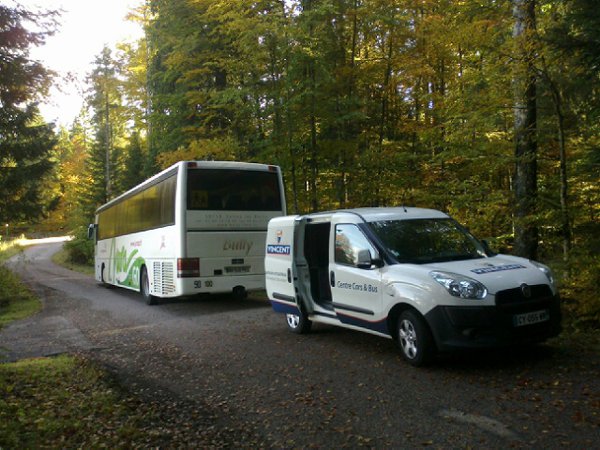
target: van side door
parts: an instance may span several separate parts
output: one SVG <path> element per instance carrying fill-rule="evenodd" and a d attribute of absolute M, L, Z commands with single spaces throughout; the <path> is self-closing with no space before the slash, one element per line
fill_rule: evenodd
<path fill-rule="evenodd" d="M 329 272 L 333 304 L 334 309 L 340 321 L 345 324 L 352 325 L 387 334 L 386 318 L 382 313 L 382 293 L 381 272 L 377 264 L 373 264 L 373 260 L 380 260 L 376 249 L 356 223 L 332 223 L 332 230 Z"/>

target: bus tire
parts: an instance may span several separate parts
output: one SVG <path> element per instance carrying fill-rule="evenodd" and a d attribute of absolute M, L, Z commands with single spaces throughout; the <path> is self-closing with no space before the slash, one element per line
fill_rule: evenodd
<path fill-rule="evenodd" d="M 413 366 L 420 366 L 425 365 L 430 362 L 433 357 L 435 348 L 433 338 L 430 329 L 420 314 L 415 311 L 409 309 L 402 312 L 399 317 L 397 323 L 397 342 L 401 352 L 403 359 Z"/>
<path fill-rule="evenodd" d="M 246 290 L 243 286 L 235 286 L 232 291 L 232 293 L 234 300 L 239 301 L 245 300 L 247 298 L 248 294 Z"/>
<path fill-rule="evenodd" d="M 140 278 L 140 291 L 143 298 L 146 304 L 151 305 L 156 305 L 158 302 L 158 298 L 150 293 L 149 279 L 147 270 L 145 266 L 143 266 L 141 271 Z"/>

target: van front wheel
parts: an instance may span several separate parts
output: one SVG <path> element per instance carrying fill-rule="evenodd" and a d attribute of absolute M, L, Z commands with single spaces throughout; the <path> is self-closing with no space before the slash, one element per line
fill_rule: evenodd
<path fill-rule="evenodd" d="M 286 322 L 290 331 L 295 333 L 300 334 L 308 333 L 311 329 L 312 323 L 306 316 L 304 313 L 300 312 L 297 314 L 286 314 Z"/>
<path fill-rule="evenodd" d="M 397 336 L 398 342 L 403 358 L 409 363 L 414 366 L 420 366 L 426 364 L 432 359 L 434 351 L 434 342 L 430 331 L 427 325 L 421 316 L 413 310 L 406 310 L 400 314 L 397 324 Z"/>

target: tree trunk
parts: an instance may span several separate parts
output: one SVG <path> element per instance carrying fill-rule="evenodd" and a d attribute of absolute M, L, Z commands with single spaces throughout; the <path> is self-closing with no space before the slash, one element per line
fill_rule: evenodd
<path fill-rule="evenodd" d="M 514 251 L 517 255 L 533 259 L 537 258 L 538 240 L 538 229 L 535 220 L 537 189 L 536 86 L 536 77 L 534 65 L 535 52 L 533 42 L 533 34 L 535 30 L 535 0 L 513 0 L 513 11 L 514 19 L 513 36 L 515 43 L 515 63 L 513 79 L 514 99 L 514 116 L 515 148 L 516 168 L 514 180 L 515 210 L 515 234 Z"/>
<path fill-rule="evenodd" d="M 287 149 L 289 154 L 291 167 L 291 185 L 293 210 L 295 214 L 299 214 L 297 179 L 296 160 L 297 157 L 293 141 L 293 130 L 291 106 L 291 88 L 288 81 L 286 79 L 285 92 L 285 105 L 286 125 Z M 284 36 L 286 45 L 285 64 L 285 72 L 286 74 L 290 72 L 290 47 L 289 42 L 290 40 L 286 29 Z M 280 2 L 282 10 L 283 16 L 287 23 L 287 20 L 285 1 Z"/>
<path fill-rule="evenodd" d="M 387 60 L 383 78 L 382 95 L 380 110 L 380 119 L 378 135 L 377 151 L 375 164 L 376 166 L 376 179 L 382 181 L 385 162 L 383 144 L 385 136 L 386 127 L 386 123 L 388 116 L 389 90 L 390 81 L 392 73 L 392 60 L 394 44 L 393 37 L 393 29 L 390 27 L 389 36 L 389 45 L 387 55 Z M 375 185 L 375 198 L 372 206 L 380 206 L 385 203 L 383 199 L 384 196 L 381 192 L 380 182 Z"/>
<path fill-rule="evenodd" d="M 112 143 L 110 113 L 110 106 L 108 89 L 109 88 L 105 87 L 105 125 L 104 123 L 105 129 L 106 138 L 105 147 L 105 191 L 106 193 L 105 202 L 111 199 L 112 195 L 111 164 Z"/>
<path fill-rule="evenodd" d="M 558 88 L 549 75 L 548 70 L 544 71 L 545 78 L 549 84 L 552 96 L 557 125 L 560 161 L 560 194 L 561 216 L 561 230 L 563 241 L 563 261 L 568 264 L 571 248 L 572 231 L 570 220 L 570 213 L 568 203 L 568 185 L 567 164 L 565 135 L 564 118 L 562 103 L 562 97 Z"/>

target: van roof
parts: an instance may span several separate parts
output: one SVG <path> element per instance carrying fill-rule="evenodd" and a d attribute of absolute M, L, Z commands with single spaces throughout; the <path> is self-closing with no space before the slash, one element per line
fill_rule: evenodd
<path fill-rule="evenodd" d="M 333 214 L 350 214 L 358 216 L 363 220 L 367 222 L 372 222 L 386 220 L 406 220 L 432 218 L 450 218 L 447 214 L 437 210 L 423 208 L 409 207 L 367 207 L 361 208 L 344 209 L 307 214 L 303 217 L 310 217 L 329 216 Z"/>
<path fill-rule="evenodd" d="M 370 208 L 357 208 L 344 210 L 340 210 L 340 212 L 344 211 L 360 215 L 365 221 L 370 222 L 386 220 L 405 220 L 431 218 L 448 218 L 448 215 L 440 211 L 431 209 L 411 207 L 372 207 Z"/>

